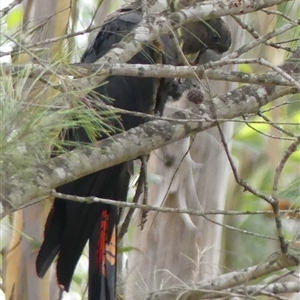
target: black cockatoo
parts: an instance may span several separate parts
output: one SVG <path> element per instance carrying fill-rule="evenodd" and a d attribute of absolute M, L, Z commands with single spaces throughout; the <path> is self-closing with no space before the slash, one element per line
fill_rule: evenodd
<path fill-rule="evenodd" d="M 44 239 L 37 258 L 36 267 L 38 276 L 43 277 L 57 255 L 57 281 L 63 290 L 68 291 L 76 265 L 88 240 L 89 242 L 89 273 L 88 286 L 89 300 L 115 300 L 116 268 L 116 233 L 119 214 L 117 207 L 99 203 L 88 204 L 64 200 L 56 198 L 47 220 L 45 228 Z M 103 95 L 113 99 L 113 106 L 127 110 L 148 113 L 153 113 L 156 106 L 156 113 L 162 113 L 164 103 L 172 85 L 171 79 L 166 80 L 162 79 L 121 76 L 110 76 L 106 85 L 99 86 L 95 91 L 103 102 L 107 101 Z M 81 196 L 93 196 L 122 201 L 126 201 L 130 175 L 129 162 L 125 162 L 78 179 L 57 188 L 57 191 L 66 194 Z M 122 8 L 106 20 L 102 27 L 91 45 L 84 53 L 81 62 L 86 63 L 93 63 L 104 55 L 142 20 L 141 6 L 138 1 L 130 5 Z M 152 45 L 145 45 L 142 51 L 133 57 L 129 62 L 133 64 L 146 64 L 157 63 L 158 49 Z M 163 56 L 162 62 L 176 64 L 177 56 L 171 40 L 168 36 L 164 36 L 160 39 Z M 65 136 L 66 141 L 91 142 L 83 127 L 67 129 Z M 125 130 L 135 127 L 145 121 L 139 117 L 126 114 L 121 116 L 122 125 L 114 124 Z M 228 50 L 218 45 L 214 46 L 209 42 L 209 46 L 219 52 Z M 207 28 L 206 37 L 211 29 Z M 219 39 L 223 37 L 222 32 Z M 155 104 L 155 100 L 159 102 Z"/>

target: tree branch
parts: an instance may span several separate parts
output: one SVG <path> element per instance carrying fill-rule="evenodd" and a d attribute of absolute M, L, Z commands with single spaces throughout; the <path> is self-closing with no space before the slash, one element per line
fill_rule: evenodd
<path fill-rule="evenodd" d="M 1 200 L 5 214 L 24 206 L 34 199 L 47 196 L 53 188 L 92 173 L 112 166 L 122 162 L 134 159 L 153 150 L 181 139 L 192 133 L 203 131 L 215 125 L 218 118 L 226 118 L 231 119 L 248 113 L 257 113 L 260 107 L 284 95 L 296 93 L 298 89 L 292 88 L 253 86 L 245 85 L 225 95 L 213 98 L 212 101 L 205 101 L 192 111 L 179 111 L 173 114 L 174 121 L 158 120 L 151 121 L 140 126 L 123 133 L 115 135 L 111 138 L 103 140 L 91 146 L 80 147 L 66 154 L 50 159 L 47 165 L 38 164 L 10 178 L 8 170 L 2 170 L 1 191 Z M 189 122 L 191 118 L 199 121 Z M 180 119 L 185 121 L 181 124 Z M 300 47 L 298 52 L 300 56 Z"/>
<path fill-rule="evenodd" d="M 268 72 L 262 75 L 233 71 L 229 72 L 215 69 L 215 63 L 208 63 L 204 65 L 196 66 L 183 66 L 161 65 L 116 63 L 112 65 L 108 64 L 101 67 L 97 64 L 75 64 L 67 66 L 63 65 L 51 67 L 50 65 L 46 65 L 47 71 L 43 66 L 36 64 L 28 64 L 24 65 L 12 64 L 6 64 L 2 65 L 0 72 L 16 74 L 16 75 L 25 70 L 33 77 L 40 76 L 41 73 L 45 75 L 50 75 L 54 73 L 59 76 L 73 76 L 76 78 L 72 80 L 67 80 L 76 86 L 84 86 L 82 85 L 94 86 L 90 76 L 95 79 L 98 76 L 108 76 L 112 75 L 121 76 L 148 77 L 161 78 L 186 78 L 195 79 L 195 74 L 200 78 L 205 78 L 213 80 L 227 81 L 254 84 L 263 84 L 287 86 L 293 86 L 294 82 L 284 78 L 276 72 Z M 259 59 L 235 59 L 235 60 L 222 61 L 222 65 L 239 64 L 267 64 Z M 298 80 L 300 76 L 299 74 L 294 74 L 294 80 Z M 81 78 L 83 77 L 90 77 L 88 78 Z"/>
<path fill-rule="evenodd" d="M 244 291 L 240 294 L 245 294 L 248 288 L 254 290 L 255 288 L 247 286 L 251 281 L 261 277 L 283 269 L 297 266 L 299 263 L 299 253 L 296 257 L 291 255 L 283 256 L 275 252 L 269 259 L 268 261 L 255 266 L 250 267 L 246 269 L 232 272 L 221 275 L 214 278 L 203 281 L 199 283 L 192 289 L 185 287 L 169 288 L 171 289 L 160 290 L 156 292 L 152 292 L 146 300 L 158 299 L 160 300 L 171 299 L 176 295 L 178 299 L 183 299 L 188 300 L 206 298 L 215 298 L 217 294 L 218 296 L 226 294 L 227 296 L 230 292 L 238 293 L 242 290 Z M 239 289 L 234 289 L 228 290 L 229 288 L 241 286 Z M 221 294 L 217 292 L 221 290 Z M 281 284 L 282 287 L 285 284 Z M 295 287 L 293 284 L 293 290 Z M 284 288 L 281 289 L 283 292 Z M 297 289 L 299 289 L 299 284 Z"/>
<path fill-rule="evenodd" d="M 2 171 L 1 189 L 1 201 L 4 207 L 5 214 L 24 206 L 34 199 L 47 196 L 53 188 L 86 175 L 122 162 L 133 159 L 153 150 L 181 139 L 192 133 L 203 131 L 215 125 L 218 119 L 231 119 L 246 114 L 257 113 L 262 106 L 282 96 L 299 92 L 294 88 L 290 87 L 286 88 L 273 86 L 245 85 L 225 95 L 215 98 L 210 101 L 205 101 L 195 110 L 178 112 L 173 115 L 174 121 L 166 120 L 154 120 L 131 130 L 114 136 L 110 139 L 103 140 L 93 146 L 100 147 L 101 149 L 90 146 L 82 147 L 64 155 L 51 159 L 47 165 L 36 165 L 11 177 L 6 169 Z M 281 67 L 286 73 L 295 78 L 299 71 L 300 48 L 298 48 L 290 59 Z M 281 1 L 272 1 L 277 3 Z"/>
<path fill-rule="evenodd" d="M 80 147 L 66 154 L 50 159 L 48 165 L 38 165 L 21 172 L 11 178 L 8 170 L 2 170 L 1 191 L 1 200 L 5 214 L 20 208 L 28 204 L 34 199 L 47 196 L 53 188 L 100 170 L 104 169 L 122 162 L 134 159 L 153 150 L 181 139 L 192 133 L 203 131 L 215 125 L 217 119 L 231 119 L 246 114 L 257 113 L 262 106 L 284 95 L 297 93 L 297 88 L 267 87 L 255 85 L 244 85 L 225 95 L 213 98 L 212 101 L 204 101 L 198 108 L 191 111 L 178 111 L 173 115 L 174 121 L 166 120 L 154 120 L 108 139 L 102 140 L 95 145 L 91 146 Z M 300 47 L 291 58 L 281 67 L 289 74 L 296 73 L 299 68 L 299 64 L 289 62 L 300 58 Z M 180 122 L 183 118 L 184 122 Z M 195 121 L 187 121 L 193 119 Z"/>
<path fill-rule="evenodd" d="M 0 10 L 0 18 L 2 18 L 10 12 L 13 8 L 23 2 L 21 1 L 23 0 L 15 0 L 13 1 L 8 5 L 4 7 L 4 8 Z"/>
<path fill-rule="evenodd" d="M 201 2 L 192 7 L 186 8 L 171 14 L 167 17 L 162 14 L 167 9 L 157 2 L 151 8 L 153 12 L 155 12 L 156 17 L 151 16 L 146 18 L 141 21 L 140 25 L 135 28 L 130 34 L 122 39 L 123 40 L 95 63 L 102 65 L 108 63 L 113 64 L 121 62 L 122 63 L 126 62 L 132 58 L 137 53 L 142 50 L 143 46 L 157 39 L 160 35 L 169 33 L 176 28 L 189 22 L 193 22 L 201 20 L 206 20 L 228 15 L 245 14 L 285 2 L 290 0 L 268 0 L 264 1 L 260 0 L 245 0 L 243 1 L 229 0 L 221 1 L 213 1 Z M 95 85 L 100 84 L 108 76 L 104 76 L 95 80 Z M 255 42 L 259 44 L 270 38 L 267 36 L 262 38 L 262 41 Z M 288 31 L 288 28 L 283 29 Z M 292 24 L 291 26 L 296 26 Z"/>

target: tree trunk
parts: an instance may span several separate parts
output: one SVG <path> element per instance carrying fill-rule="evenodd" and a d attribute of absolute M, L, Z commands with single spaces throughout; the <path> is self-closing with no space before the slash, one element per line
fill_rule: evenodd
<path fill-rule="evenodd" d="M 47 300 L 58 299 L 58 294 L 59 290 L 52 269 L 42 280 L 36 276 L 35 266 L 35 262 L 40 242 L 42 241 L 45 221 L 50 205 L 47 199 L 46 203 L 37 203 L 13 214 L 13 228 L 9 245 L 5 251 L 4 260 L 4 287 L 6 299 L 15 300 Z M 32 43 L 55 37 L 58 37 L 66 33 L 69 17 L 71 4 L 71 0 L 55 1 L 36 0 L 32 1 L 23 1 L 24 14 L 23 27 L 24 32 L 32 32 L 26 39 Z M 59 59 L 62 47 L 60 42 L 47 45 L 39 58 L 46 60 Z M 43 96 L 51 96 L 54 91 L 49 89 L 45 90 L 43 84 L 37 83 L 34 90 L 38 91 L 41 87 L 44 91 Z M 22 55 L 13 59 L 19 63 L 26 63 L 33 58 Z M 32 84 L 33 80 L 28 79 L 28 87 Z M 38 101 L 43 101 L 43 99 L 38 99 Z"/>
<path fill-rule="evenodd" d="M 125 281 L 127 299 L 141 299 L 149 292 L 179 285 L 186 285 L 191 286 L 200 280 L 206 279 L 218 274 L 220 255 L 222 227 L 213 222 L 222 223 L 223 217 L 219 215 L 210 216 L 206 218 L 181 214 L 167 214 L 150 212 L 144 231 L 135 228 L 133 238 L 126 242 L 135 249 L 128 252 L 128 275 Z M 207 211 L 211 210 L 224 209 L 229 170 L 229 166 L 218 130 L 213 128 L 207 131 L 152 152 L 148 166 L 149 186 L 149 204 L 155 206 L 176 207 Z M 208 82 L 212 94 L 223 94 L 235 88 L 236 84 L 225 82 Z M 231 29 L 233 41 L 232 49 L 236 49 L 241 46 L 243 40 L 240 28 L 235 25 L 232 20 L 227 20 Z M 179 109 L 182 109 L 193 106 L 184 99 L 166 107 L 165 116 Z M 221 127 L 226 140 L 230 142 L 233 125 L 228 123 Z M 138 226 L 141 219 L 137 213 L 134 220 L 134 226 Z"/>

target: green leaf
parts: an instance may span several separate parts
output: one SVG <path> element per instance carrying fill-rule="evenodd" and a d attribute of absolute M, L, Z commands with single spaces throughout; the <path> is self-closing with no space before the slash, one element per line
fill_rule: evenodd
<path fill-rule="evenodd" d="M 250 64 L 240 64 L 239 67 L 239 71 L 247 73 L 251 73 L 249 74 L 253 73 L 253 69 Z"/>
<path fill-rule="evenodd" d="M 11 31 L 15 30 L 19 27 L 20 27 L 23 21 L 24 10 L 22 5 L 17 5 L 8 13 L 7 18 L 7 27 L 9 31 Z"/>

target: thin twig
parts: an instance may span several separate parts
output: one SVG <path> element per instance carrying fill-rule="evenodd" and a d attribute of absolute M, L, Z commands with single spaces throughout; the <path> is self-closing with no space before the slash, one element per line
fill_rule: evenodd
<path fill-rule="evenodd" d="M 211 215 L 216 214 L 225 214 L 231 215 L 231 213 L 228 214 L 227 212 L 217 211 L 205 212 L 192 209 L 171 208 L 165 207 L 155 207 L 148 205 L 144 205 L 136 203 L 130 203 L 100 198 L 92 196 L 88 197 L 82 197 L 71 195 L 63 194 L 55 191 L 51 191 L 51 196 L 62 199 L 80 202 L 88 203 L 92 203 L 99 202 L 116 206 L 121 207 L 128 207 L 134 209 L 138 209 L 148 211 L 154 211 L 166 213 L 181 213 L 190 215 L 194 215 L 201 216 L 212 222 L 231 230 L 237 231 L 245 234 L 252 235 L 259 237 L 273 240 L 277 240 L 277 238 L 259 234 L 260 233 L 255 233 L 240 229 L 214 221 L 206 217 L 206 215 L 211 214 Z M 237 215 L 243 214 L 241 212 L 237 212 Z M 125 233 L 122 229 L 122 237 Z"/>
<path fill-rule="evenodd" d="M 260 38 L 257 39 L 241 47 L 235 51 L 222 58 L 221 61 L 225 61 L 229 59 L 233 59 L 238 57 L 252 49 L 261 44 L 264 43 L 272 38 L 281 34 L 297 26 L 297 24 L 287 24 L 283 26 L 268 33 Z"/>
<path fill-rule="evenodd" d="M 90 23 L 87 27 L 87 30 L 90 30 L 92 26 L 97 15 L 99 9 L 103 2 L 103 0 L 100 0 L 97 4 L 97 8 L 95 9 L 94 10 L 93 16 L 91 18 Z M 102 26 L 104 25 L 102 24 L 101 24 Z"/>
<path fill-rule="evenodd" d="M 186 150 L 174 172 L 169 183 L 166 191 L 164 197 L 161 202 L 160 207 L 163 208 L 163 206 L 165 203 L 169 194 L 169 192 L 174 181 L 175 177 L 178 173 L 179 169 L 181 166 L 184 160 L 188 154 L 192 146 L 194 139 L 194 137 L 193 137 L 190 142 L 188 149 Z M 156 219 L 158 214 L 156 214 L 153 218 L 152 223 L 150 228 L 150 230 L 153 225 Z"/>
<path fill-rule="evenodd" d="M 243 118 L 245 122 L 246 125 L 254 131 L 264 136 L 269 138 L 281 140 L 285 140 L 290 141 L 290 140 L 294 141 L 294 138 L 278 136 L 271 135 L 264 132 L 260 130 L 259 130 L 251 125 L 252 124 L 249 124 L 245 116 L 243 116 Z"/>
<path fill-rule="evenodd" d="M 106 199 L 92 196 L 88 197 L 83 197 L 59 193 L 55 191 L 51 191 L 51 196 L 67 200 L 88 203 L 88 204 L 96 202 L 100 203 L 99 202 L 120 207 L 125 207 L 143 210 L 154 211 L 165 213 L 174 213 L 187 214 L 196 216 L 219 215 L 237 216 L 246 215 L 274 215 L 273 211 L 269 210 L 253 211 L 242 211 L 222 210 L 218 210 L 206 211 L 191 209 L 185 209 L 166 207 L 160 207 L 148 205 L 143 205 L 138 203 L 126 202 L 114 200 Z M 292 212 L 295 213 L 299 213 L 300 209 L 296 209 L 290 210 L 281 210 L 279 214 L 287 214 Z"/>
<path fill-rule="evenodd" d="M 143 183 L 143 200 L 142 204 L 145 205 L 149 204 L 148 203 L 148 188 L 147 169 L 147 162 L 149 158 L 149 155 L 144 155 L 140 158 L 141 162 L 141 176 L 144 178 Z M 140 226 L 141 230 L 145 229 L 144 228 L 144 226 L 147 220 L 148 211 L 143 211 L 142 209 L 141 216 L 141 222 L 139 226 Z"/>
<path fill-rule="evenodd" d="M 286 130 L 279 126 L 280 125 L 276 122 L 273 122 L 261 112 L 258 112 L 258 116 L 259 116 L 264 120 L 270 125 L 276 129 L 289 136 L 294 138 L 295 137 L 294 133 L 291 132 Z"/>
<path fill-rule="evenodd" d="M 289 17 L 285 14 L 282 12 L 274 10 L 266 9 L 264 9 L 260 10 L 268 15 L 277 15 L 282 17 L 283 18 L 284 18 L 291 23 L 293 23 L 299 25 L 300 23 L 300 19 L 293 19 Z"/>
<path fill-rule="evenodd" d="M 248 191 L 253 194 L 260 198 L 264 199 L 266 201 L 270 204 L 274 203 L 273 197 L 272 197 L 257 190 L 256 190 L 245 181 L 239 177 L 238 172 L 229 151 L 224 135 L 220 126 L 219 122 L 217 122 L 217 126 L 219 130 L 219 132 L 221 136 L 221 141 L 223 145 L 227 158 L 229 161 L 236 182 L 243 187 L 245 191 Z"/>
<path fill-rule="evenodd" d="M 242 19 L 237 16 L 233 15 L 231 17 L 244 29 L 256 39 L 261 38 L 261 37 L 255 29 L 242 21 Z M 292 52 L 292 50 L 290 47 L 286 47 L 279 45 L 279 44 L 268 41 L 267 41 L 263 43 L 267 45 L 268 45 L 277 49 L 282 49 L 289 52 Z"/>
<path fill-rule="evenodd" d="M 15 0 L 13 1 L 8 5 L 2 9 L 0 11 L 0 18 L 2 18 L 10 12 L 13 8 L 23 2 L 21 1 L 23 0 Z"/>
<path fill-rule="evenodd" d="M 122 224 L 118 234 L 118 242 L 120 243 L 122 240 L 125 234 L 127 233 L 130 222 L 132 218 L 133 214 L 135 210 L 135 207 L 132 206 L 127 213 L 125 218 Z M 140 173 L 139 177 L 135 194 L 131 204 L 137 204 L 140 196 L 143 192 L 143 188 L 145 180 L 141 170 L 140 169 Z M 129 206 L 124 206 L 127 207 Z"/>
<path fill-rule="evenodd" d="M 287 161 L 290 157 L 297 149 L 297 148 L 300 143 L 300 136 L 298 136 L 296 140 L 291 144 L 285 152 L 285 153 L 278 166 L 277 166 L 272 189 L 273 191 L 273 195 L 276 195 L 277 193 L 279 180 L 283 169 Z"/>
<path fill-rule="evenodd" d="M 283 231 L 281 218 L 280 211 L 277 194 L 278 186 L 279 182 L 282 172 L 283 169 L 291 155 L 296 151 L 298 146 L 300 143 L 300 136 L 298 136 L 297 140 L 291 144 L 285 152 L 285 153 L 276 169 L 273 184 L 272 191 L 273 201 L 271 204 L 274 212 L 274 216 L 276 224 L 277 233 L 280 244 L 281 250 L 283 254 L 286 254 L 288 250 L 288 244 L 285 239 Z"/>

